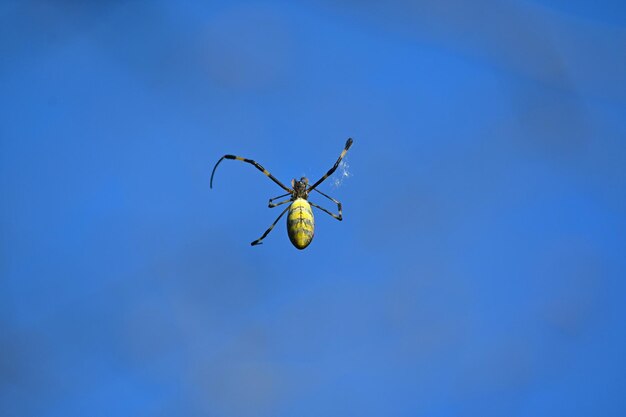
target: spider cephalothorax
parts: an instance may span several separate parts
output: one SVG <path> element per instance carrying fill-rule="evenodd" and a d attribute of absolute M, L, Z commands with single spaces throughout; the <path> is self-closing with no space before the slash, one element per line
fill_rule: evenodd
<path fill-rule="evenodd" d="M 302 176 L 300 180 L 292 179 L 291 183 L 293 190 L 292 196 L 294 200 L 299 198 L 308 199 L 308 192 L 307 188 L 308 184 L 308 179 Z"/>

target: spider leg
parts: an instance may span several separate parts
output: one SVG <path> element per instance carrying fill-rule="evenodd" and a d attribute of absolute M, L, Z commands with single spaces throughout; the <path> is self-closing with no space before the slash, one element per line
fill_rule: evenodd
<path fill-rule="evenodd" d="M 291 201 L 291 198 L 282 202 L 281 202 L 274 204 L 273 201 L 286 196 L 291 195 L 291 192 L 269 199 L 268 206 L 270 208 L 276 207 L 289 201 Z"/>
<path fill-rule="evenodd" d="M 315 207 L 321 210 L 330 215 L 334 218 L 340 221 L 342 221 L 342 217 L 341 210 L 340 210 L 338 215 L 333 213 L 326 209 L 314 203 L 310 202 L 309 202 L 311 206 Z"/>
<path fill-rule="evenodd" d="M 352 138 L 348 138 L 344 149 L 341 153 L 338 159 L 332 168 L 321 178 L 311 186 L 308 190 L 309 191 L 313 190 L 314 189 L 326 179 L 335 172 L 335 171 L 338 167 L 341 161 L 344 157 L 348 150 L 351 146 L 353 142 Z"/>
<path fill-rule="evenodd" d="M 292 202 L 293 200 L 290 198 L 283 201 L 276 203 L 270 203 L 268 207 L 271 208 L 273 208 L 279 206 L 283 204 Z"/>
<path fill-rule="evenodd" d="M 211 176 L 210 184 L 210 188 L 212 188 L 213 177 L 217 167 L 223 159 L 229 159 L 242 161 L 253 165 L 265 175 L 269 177 L 273 181 L 285 190 L 290 192 L 291 190 L 282 183 L 277 179 L 268 171 L 262 166 L 258 163 L 256 161 L 238 156 L 232 155 L 225 155 L 221 158 L 220 158 L 214 167 Z"/>
<path fill-rule="evenodd" d="M 253 246 L 257 245 L 262 244 L 262 240 L 270 233 L 280 219 L 287 211 L 290 207 L 292 205 L 289 205 L 289 206 L 285 208 L 272 224 L 263 234 L 260 238 L 252 242 L 251 245 Z"/>
<path fill-rule="evenodd" d="M 334 218 L 341 221 L 342 219 L 342 204 L 338 201 L 335 199 L 316 189 L 313 191 L 315 191 L 327 198 L 336 204 L 337 204 L 337 207 L 339 214 L 337 215 L 330 213 Z M 315 206 L 325 211 L 327 211 L 322 208 L 317 206 Z"/>

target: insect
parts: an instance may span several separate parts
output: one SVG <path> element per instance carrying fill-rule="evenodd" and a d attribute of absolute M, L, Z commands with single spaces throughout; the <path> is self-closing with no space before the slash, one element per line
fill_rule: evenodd
<path fill-rule="evenodd" d="M 272 224 L 258 239 L 250 243 L 253 246 L 261 244 L 263 239 L 269 234 L 283 215 L 288 211 L 287 222 L 287 230 L 290 241 L 296 248 L 302 250 L 310 244 L 314 235 L 314 218 L 311 206 L 319 209 L 340 221 L 342 220 L 342 206 L 340 202 L 320 191 L 315 188 L 335 172 L 353 142 L 351 137 L 346 142 L 345 146 L 338 159 L 330 170 L 311 186 L 307 178 L 303 176 L 300 180 L 292 179 L 290 188 L 282 183 L 260 164 L 253 160 L 233 155 L 225 155 L 219 159 L 214 167 L 211 176 L 210 185 L 212 189 L 213 178 L 217 167 L 223 159 L 239 160 L 251 164 L 286 191 L 288 193 L 269 199 L 269 208 L 280 206 L 284 204 L 289 204 Z M 326 209 L 308 200 L 310 191 L 315 191 L 330 200 L 337 205 L 338 214 L 333 213 Z M 274 201 L 288 196 L 285 200 L 275 203 Z"/>

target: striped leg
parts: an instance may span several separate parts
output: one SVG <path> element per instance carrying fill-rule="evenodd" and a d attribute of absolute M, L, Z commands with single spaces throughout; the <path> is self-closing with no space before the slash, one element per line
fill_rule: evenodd
<path fill-rule="evenodd" d="M 287 211 L 290 207 L 289 205 L 288 207 L 284 209 L 274 222 L 263 234 L 260 238 L 252 242 L 251 245 L 253 246 L 257 245 L 262 244 L 262 240 L 270 233 L 280 219 Z"/>
<path fill-rule="evenodd" d="M 281 205 L 290 201 L 291 201 L 291 197 L 288 199 L 278 203 L 273 203 L 273 201 L 286 196 L 291 195 L 291 193 L 286 193 L 286 194 L 275 197 L 270 199 L 268 205 L 269 208 L 272 208 Z"/>
<path fill-rule="evenodd" d="M 279 206 L 283 204 L 289 203 L 293 201 L 291 198 L 290 198 L 283 201 L 276 203 L 270 203 L 269 208 L 273 208 Z"/>
<path fill-rule="evenodd" d="M 321 210 L 330 215 L 334 218 L 340 221 L 342 220 L 342 219 L 341 210 L 339 214 L 340 215 L 335 214 L 324 208 L 320 206 L 315 204 L 316 203 L 309 202 L 311 206 L 315 207 Z"/>
<path fill-rule="evenodd" d="M 335 172 L 335 171 L 338 167 L 341 161 L 344 157 L 348 150 L 351 146 L 353 142 L 352 138 L 349 138 L 347 141 L 344 149 L 340 155 L 338 159 L 332 168 L 320 179 L 309 188 L 308 191 L 310 191 L 314 189 L 326 179 Z"/>
<path fill-rule="evenodd" d="M 292 191 L 283 184 L 270 173 L 263 167 L 259 164 L 253 160 L 233 155 L 225 155 L 219 159 L 213 169 L 210 182 L 210 188 L 212 188 L 213 177 L 217 167 L 223 159 L 229 159 L 242 161 L 253 165 L 265 175 L 269 177 L 273 181 L 286 191 Z"/>
<path fill-rule="evenodd" d="M 326 212 L 332 216 L 333 217 L 340 221 L 342 220 L 342 204 L 338 201 L 335 199 L 316 189 L 313 191 L 315 191 L 327 198 L 336 204 L 338 209 L 339 214 L 337 215 L 334 214 L 323 208 L 316 205 L 312 203 L 310 204 Z"/>

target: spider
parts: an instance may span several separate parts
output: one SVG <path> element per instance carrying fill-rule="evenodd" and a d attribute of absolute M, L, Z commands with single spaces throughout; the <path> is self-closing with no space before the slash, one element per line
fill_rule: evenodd
<path fill-rule="evenodd" d="M 223 159 L 239 160 L 251 164 L 286 191 L 287 193 L 270 199 L 267 207 L 272 208 L 285 204 L 289 204 L 281 213 L 272 224 L 262 235 L 259 239 L 251 242 L 252 246 L 262 244 L 262 240 L 269 234 L 283 215 L 288 211 L 287 222 L 287 230 L 290 241 L 296 248 L 302 250 L 310 244 L 314 235 L 314 218 L 311 206 L 321 210 L 338 220 L 342 221 L 342 206 L 340 202 L 320 191 L 315 188 L 335 172 L 353 142 L 352 138 L 348 138 L 344 148 L 338 159 L 329 171 L 310 187 L 307 177 L 301 177 L 300 180 L 292 179 L 290 188 L 283 184 L 261 165 L 253 160 L 233 155 L 225 155 L 219 159 L 212 171 L 210 183 L 212 189 L 213 178 L 217 167 Z M 338 214 L 333 213 L 326 209 L 308 201 L 310 191 L 315 191 L 338 205 Z M 288 196 L 285 200 L 275 203 L 273 201 Z"/>

